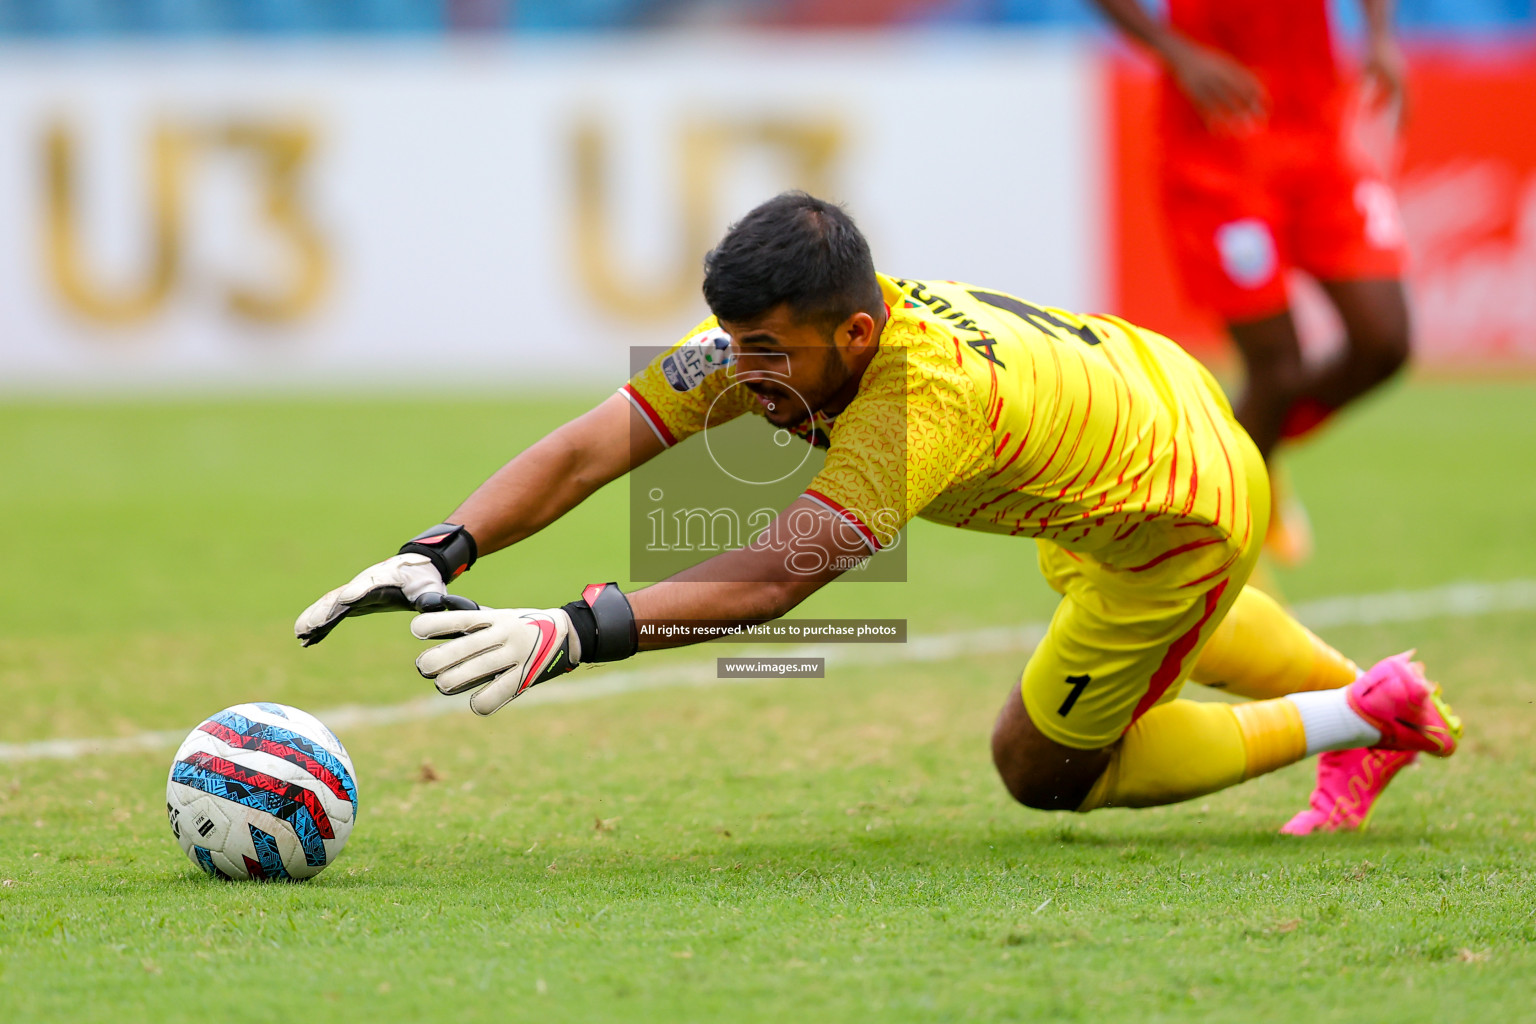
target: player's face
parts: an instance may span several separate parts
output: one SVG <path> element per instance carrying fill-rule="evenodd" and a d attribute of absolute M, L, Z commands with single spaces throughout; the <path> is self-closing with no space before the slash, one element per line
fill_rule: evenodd
<path fill-rule="evenodd" d="M 788 428 L 801 424 L 817 410 L 839 411 L 851 396 L 844 394 L 858 383 L 837 341 L 841 328 L 828 332 L 823 325 L 796 319 L 786 305 L 779 305 L 754 321 L 720 323 L 731 336 L 736 358 L 734 372 L 736 380 L 751 390 L 763 406 L 765 418 L 775 426 Z"/>

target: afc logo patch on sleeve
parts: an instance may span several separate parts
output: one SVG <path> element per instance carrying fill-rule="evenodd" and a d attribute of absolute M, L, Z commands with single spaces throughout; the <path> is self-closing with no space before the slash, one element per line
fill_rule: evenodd
<path fill-rule="evenodd" d="M 734 362 L 729 335 L 721 329 L 716 328 L 704 332 L 686 341 L 674 352 L 662 359 L 662 370 L 670 386 L 677 392 L 688 392 L 698 387 L 710 375 Z"/>

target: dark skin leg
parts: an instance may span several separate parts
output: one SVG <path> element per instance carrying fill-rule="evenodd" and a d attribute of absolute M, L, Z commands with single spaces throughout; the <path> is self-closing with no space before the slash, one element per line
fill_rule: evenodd
<path fill-rule="evenodd" d="M 993 761 L 1010 794 L 1023 805 L 1042 810 L 1075 810 L 1080 806 L 1110 761 L 1111 748 L 1086 751 L 1061 745 L 1049 739 L 1036 728 L 1023 704 L 1019 683 L 1014 681 L 995 725 L 992 740 Z"/>
<path fill-rule="evenodd" d="M 1267 460 L 1279 440 L 1286 413 L 1303 391 L 1308 379 L 1302 362 L 1299 338 L 1289 310 L 1260 320 L 1228 324 L 1229 331 L 1242 356 L 1246 373 L 1246 381 L 1242 395 L 1235 405 L 1234 412 L 1237 419 L 1247 431 L 1261 454 Z"/>
<path fill-rule="evenodd" d="M 1244 360 L 1248 375 L 1244 393 L 1234 412 L 1266 459 L 1280 439 L 1285 414 L 1298 398 L 1309 397 L 1337 410 L 1387 380 L 1405 364 L 1409 351 L 1409 316 L 1402 283 L 1395 279 L 1320 282 L 1341 316 L 1346 332 L 1346 345 L 1337 356 L 1322 366 L 1308 369 L 1302 361 L 1299 337 L 1289 311 L 1259 320 L 1228 324 L 1229 330 Z"/>
<path fill-rule="evenodd" d="M 1309 378 L 1303 393 L 1334 408 L 1340 407 L 1383 383 L 1403 367 L 1410 354 L 1410 318 L 1402 282 L 1396 279 L 1320 282 L 1337 309 L 1346 328 L 1348 345 L 1338 358 L 1320 367 Z"/>

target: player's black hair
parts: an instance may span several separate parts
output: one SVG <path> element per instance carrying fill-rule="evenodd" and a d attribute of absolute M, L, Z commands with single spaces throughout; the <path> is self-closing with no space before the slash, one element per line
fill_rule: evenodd
<path fill-rule="evenodd" d="M 704 297 L 712 312 L 721 320 L 739 322 L 755 319 L 781 303 L 787 303 L 794 316 L 829 330 L 860 310 L 875 315 L 884 305 L 868 243 L 844 208 L 800 191 L 789 191 L 762 203 L 730 227 L 722 241 L 705 256 Z"/>

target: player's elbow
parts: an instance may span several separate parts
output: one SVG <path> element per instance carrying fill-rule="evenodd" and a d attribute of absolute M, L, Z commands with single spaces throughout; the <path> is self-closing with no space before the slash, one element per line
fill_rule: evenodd
<path fill-rule="evenodd" d="M 754 610 L 753 618 L 774 619 L 786 615 L 801 603 L 808 594 L 802 581 L 777 581 L 765 583 L 756 588 L 755 596 L 758 607 Z"/>

